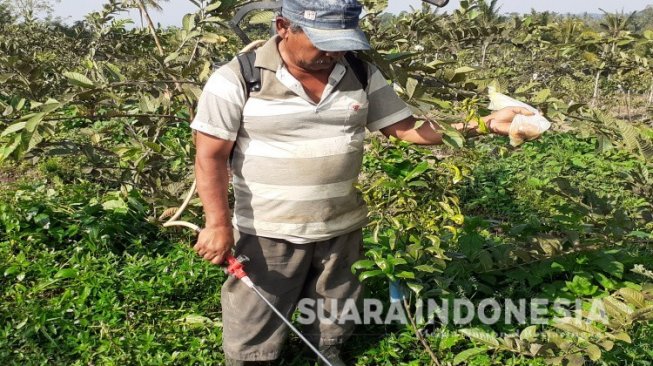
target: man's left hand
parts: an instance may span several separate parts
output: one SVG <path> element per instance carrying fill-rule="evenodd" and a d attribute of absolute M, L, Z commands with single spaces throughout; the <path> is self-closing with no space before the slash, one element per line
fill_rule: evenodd
<path fill-rule="evenodd" d="M 522 107 L 507 107 L 500 110 L 494 112 L 483 118 L 491 133 L 507 136 L 509 133 L 511 124 L 516 115 L 520 114 L 528 116 L 535 115 L 532 111 Z"/>

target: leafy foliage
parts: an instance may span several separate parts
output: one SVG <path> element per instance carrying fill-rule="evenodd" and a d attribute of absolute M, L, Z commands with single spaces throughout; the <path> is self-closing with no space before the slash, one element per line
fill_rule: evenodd
<path fill-rule="evenodd" d="M 0 251 L 5 259 L 0 266 L 0 285 L 3 300 L 0 304 L 1 334 L 0 360 L 7 365 L 80 362 L 87 363 L 110 362 L 129 363 L 220 362 L 223 358 L 217 350 L 220 337 L 219 317 L 215 309 L 219 299 L 218 285 L 224 277 L 222 270 L 204 264 L 181 242 L 176 242 L 147 220 L 146 202 L 133 191 L 125 199 L 116 195 L 102 195 L 98 186 L 89 184 L 51 187 L 36 183 L 28 186 L 17 186 L 13 192 L 3 192 L 0 207 L 0 221 L 5 229 L 0 236 Z"/>
<path fill-rule="evenodd" d="M 374 61 L 423 122 L 442 127 L 446 146 L 431 150 L 370 136 L 360 187 L 370 207 L 370 224 L 366 229 L 366 259 L 354 265 L 371 295 L 385 299 L 388 281 L 403 288 L 405 310 L 412 312 L 418 299 L 462 297 L 476 304 L 484 298 L 579 298 L 583 304 L 580 320 L 570 317 L 545 324 L 482 324 L 476 317 L 466 328 L 437 322 L 366 328 L 347 349 L 348 360 L 360 364 L 419 364 L 438 363 L 484 365 L 565 363 L 578 365 L 586 359 L 617 365 L 649 353 L 651 292 L 653 210 L 651 106 L 653 102 L 653 32 L 648 23 L 650 8 L 636 14 L 607 14 L 598 19 L 542 13 L 500 16 L 497 1 L 465 0 L 448 15 L 428 6 L 396 16 L 383 13 L 388 1 L 366 0 L 363 25 L 375 48 L 361 57 Z M 180 28 L 161 29 L 146 19 L 159 2 L 108 0 L 102 9 L 72 27 L 37 21 L 17 23 L 0 10 L 0 175 L 4 186 L 0 191 L 0 252 L 5 260 L 0 266 L 0 337 L 0 360 L 5 364 L 82 363 L 204 364 L 222 362 L 218 287 L 224 276 L 220 270 L 204 263 L 183 246 L 191 240 L 184 233 L 163 232 L 156 224 L 161 212 L 171 213 L 192 177 L 193 144 L 189 126 L 198 96 L 215 65 L 232 58 L 242 46 L 227 29 L 227 20 L 244 1 L 192 1 L 198 11 L 183 16 Z M 471 122 L 488 113 L 485 89 L 491 84 L 541 110 L 554 124 L 555 131 L 517 149 L 509 149 L 505 139 L 482 136 L 471 139 L 447 128 L 450 122 Z M 128 21 L 114 19 L 116 13 L 138 7 L 146 21 L 131 29 Z M 589 316 L 587 307 L 599 299 L 611 321 L 605 324 Z M 252 16 L 248 30 L 259 38 L 270 14 Z M 304 362 L 297 342 L 284 354 L 295 363 Z M 25 170 L 32 172 L 26 183 L 15 183 Z M 187 218 L 195 220 L 199 214 L 192 209 Z"/>

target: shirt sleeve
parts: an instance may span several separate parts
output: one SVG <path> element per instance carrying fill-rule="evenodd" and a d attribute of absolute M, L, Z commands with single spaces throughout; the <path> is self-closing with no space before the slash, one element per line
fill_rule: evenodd
<path fill-rule="evenodd" d="M 369 131 L 377 131 L 400 121 L 411 116 L 412 112 L 403 100 L 401 100 L 394 90 L 381 73 L 376 66 L 369 64 L 370 72 L 370 76 L 368 84 L 368 95 L 369 107 L 367 127 Z"/>
<path fill-rule="evenodd" d="M 234 67 L 238 67 L 236 59 L 216 70 L 207 82 L 200 97 L 197 108 L 195 117 L 190 126 L 194 130 L 226 140 L 235 141 L 240 127 L 244 105 L 246 100 L 244 81 L 241 76 L 234 71 Z"/>

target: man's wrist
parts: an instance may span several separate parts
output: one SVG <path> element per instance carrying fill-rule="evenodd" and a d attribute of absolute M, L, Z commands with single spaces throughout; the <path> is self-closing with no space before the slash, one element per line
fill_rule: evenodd
<path fill-rule="evenodd" d="M 489 132 L 489 133 L 493 133 L 497 132 L 493 129 L 493 119 L 491 119 L 486 122 L 486 126 Z"/>

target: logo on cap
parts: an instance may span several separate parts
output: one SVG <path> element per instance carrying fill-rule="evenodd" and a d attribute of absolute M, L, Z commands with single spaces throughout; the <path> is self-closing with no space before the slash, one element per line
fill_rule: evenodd
<path fill-rule="evenodd" d="M 304 18 L 310 20 L 315 20 L 317 15 L 316 11 L 306 10 L 305 10 L 304 14 Z"/>

